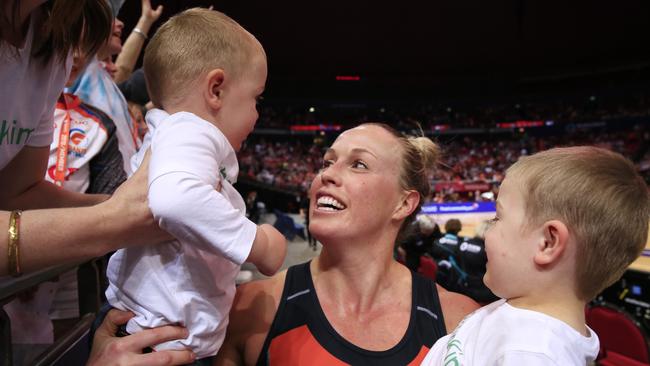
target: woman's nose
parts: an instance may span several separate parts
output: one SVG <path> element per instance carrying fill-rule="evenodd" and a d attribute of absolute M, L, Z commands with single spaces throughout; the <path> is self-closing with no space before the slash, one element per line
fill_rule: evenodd
<path fill-rule="evenodd" d="M 321 181 L 323 185 L 330 184 L 338 185 L 340 182 L 340 175 L 338 171 L 337 170 L 336 164 L 333 164 L 323 169 L 320 174 L 321 176 Z"/>

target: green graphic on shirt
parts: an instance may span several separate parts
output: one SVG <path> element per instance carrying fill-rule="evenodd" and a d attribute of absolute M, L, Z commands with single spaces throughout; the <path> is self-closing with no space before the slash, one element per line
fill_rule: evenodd
<path fill-rule="evenodd" d="M 35 129 L 24 128 L 16 126 L 17 122 L 15 119 L 11 124 L 6 120 L 2 120 L 0 127 L 0 145 L 8 145 L 12 144 L 17 145 L 24 144 L 28 139 L 30 135 Z"/>
<path fill-rule="evenodd" d="M 447 351 L 446 355 L 444 359 L 444 366 L 458 366 L 462 364 L 459 358 L 463 356 L 462 344 L 460 340 L 456 339 L 454 334 L 447 344 Z"/>

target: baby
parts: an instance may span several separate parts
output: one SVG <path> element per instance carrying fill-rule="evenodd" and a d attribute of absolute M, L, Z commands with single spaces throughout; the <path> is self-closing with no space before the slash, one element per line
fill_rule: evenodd
<path fill-rule="evenodd" d="M 266 57 L 263 48 L 253 36 L 224 14 L 206 9 L 190 9 L 171 18 L 158 30 L 145 51 L 144 68 L 149 95 L 157 108 L 148 112 L 146 118 L 149 129 L 142 148 L 132 161 L 136 165 L 141 164 L 149 147 L 151 151 L 149 171 L 149 204 L 155 220 L 177 239 L 160 245 L 119 250 L 111 259 L 108 268 L 109 286 L 106 295 L 112 307 L 133 312 L 137 315 L 128 322 L 125 332 L 130 333 L 169 324 L 179 324 L 188 328 L 189 336 L 186 340 L 168 342 L 158 345 L 155 349 L 180 349 L 189 347 L 200 360 L 214 356 L 222 344 L 235 291 L 235 280 L 241 264 L 246 261 L 253 262 L 262 273 L 270 275 L 279 269 L 286 253 L 286 239 L 268 224 L 258 226 L 246 218 L 244 201 L 233 186 L 238 174 L 238 165 L 235 153 L 252 130 L 258 117 L 255 103 L 264 90 L 267 73 Z"/>

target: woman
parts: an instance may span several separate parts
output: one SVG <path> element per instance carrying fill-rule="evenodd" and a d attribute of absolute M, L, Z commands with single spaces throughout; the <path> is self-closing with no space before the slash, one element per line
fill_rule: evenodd
<path fill-rule="evenodd" d="M 7 253 L 5 258 L 0 258 L 0 276 L 11 274 L 15 276 L 49 266 L 96 257 L 125 246 L 158 242 L 168 238 L 154 223 L 146 203 L 146 165 L 109 199 L 107 195 L 88 195 L 62 190 L 44 180 L 52 135 L 54 107 L 68 76 L 72 51 L 79 49 L 86 53 L 94 53 L 110 35 L 111 13 L 107 2 L 92 0 L 0 0 L 0 100 L 0 163 L 0 228 L 5 234 L 0 236 L 0 253 Z M 143 355 L 122 346 L 123 341 L 103 336 L 101 346 L 93 350 L 93 360 L 104 365 L 114 361 L 138 362 Z M 176 327 L 168 327 L 131 338 L 125 341 L 150 345 L 165 337 L 181 337 L 185 331 Z M 190 352 L 182 351 L 173 355 L 165 353 L 158 355 L 155 364 L 185 363 L 192 357 Z M 102 330 L 111 329 L 125 320 L 130 314 L 114 312 L 104 325 Z M 103 353 L 116 347 L 122 351 L 119 355 Z M 75 207 L 44 210 L 49 207 Z M 30 209 L 21 214 L 18 209 Z M 4 228 L 10 228 L 8 236 Z"/>
<path fill-rule="evenodd" d="M 310 191 L 310 232 L 324 245 L 321 254 L 309 263 L 293 267 L 267 280 L 249 283 L 240 287 L 231 311 L 228 333 L 217 359 L 217 365 L 371 364 L 376 365 L 419 364 L 429 347 L 478 305 L 467 297 L 437 289 L 434 283 L 412 273 L 392 258 L 394 243 L 415 216 L 429 190 L 426 168 L 435 163 L 438 148 L 427 138 L 403 138 L 388 126 L 377 124 L 364 124 L 340 135 L 324 157 L 323 169 L 313 182 Z"/>

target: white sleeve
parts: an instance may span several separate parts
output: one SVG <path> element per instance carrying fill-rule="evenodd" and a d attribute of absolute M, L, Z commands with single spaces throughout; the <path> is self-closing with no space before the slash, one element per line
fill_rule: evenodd
<path fill-rule="evenodd" d="M 523 365 L 530 366 L 560 366 L 554 360 L 544 353 L 520 351 L 508 351 L 502 355 L 496 360 L 495 365 L 502 366 L 519 366 Z M 568 365 L 561 365 L 564 366 L 570 366 Z"/>
<path fill-rule="evenodd" d="M 223 140 L 213 127 L 202 121 L 184 120 L 164 121 L 155 132 L 151 147 L 152 154 L 149 172 L 149 205 L 155 219 L 162 228 L 181 241 L 198 247 L 203 250 L 223 256 L 237 264 L 243 263 L 249 255 L 256 232 L 257 226 L 249 220 L 214 188 L 220 182 L 219 165 L 225 150 Z"/>

